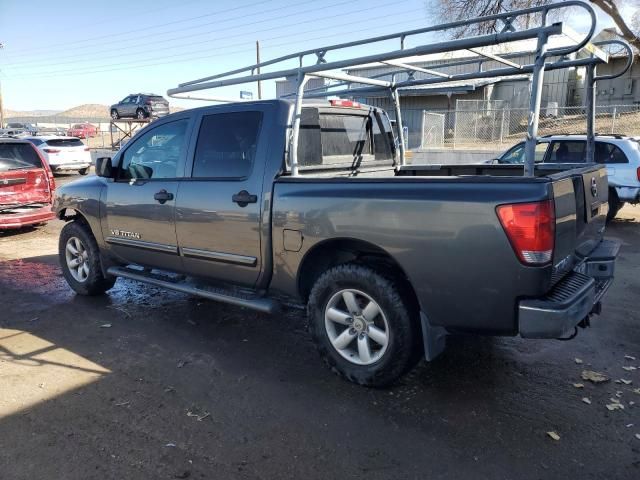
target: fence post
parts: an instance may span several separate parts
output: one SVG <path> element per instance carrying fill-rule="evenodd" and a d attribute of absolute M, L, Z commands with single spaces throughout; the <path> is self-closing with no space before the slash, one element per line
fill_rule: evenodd
<path fill-rule="evenodd" d="M 614 134 L 615 132 L 615 123 L 617 111 L 617 107 L 615 105 L 613 108 L 612 119 L 611 130 L 611 134 Z"/>

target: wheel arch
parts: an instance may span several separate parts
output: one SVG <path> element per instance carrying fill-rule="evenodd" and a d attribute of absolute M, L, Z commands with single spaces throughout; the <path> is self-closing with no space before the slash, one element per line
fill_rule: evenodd
<path fill-rule="evenodd" d="M 419 313 L 420 307 L 417 295 L 409 278 L 403 268 L 391 254 L 384 249 L 370 242 L 355 238 L 345 237 L 325 240 L 313 246 L 304 256 L 298 268 L 297 285 L 298 293 L 301 299 L 306 302 L 313 286 L 322 273 L 331 268 L 342 264 L 353 263 L 371 267 L 390 277 L 400 285 L 412 307 Z"/>

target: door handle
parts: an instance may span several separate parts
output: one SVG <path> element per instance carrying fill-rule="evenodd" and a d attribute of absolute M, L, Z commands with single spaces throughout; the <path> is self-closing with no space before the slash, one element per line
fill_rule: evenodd
<path fill-rule="evenodd" d="M 232 196 L 232 201 L 236 203 L 241 207 L 245 207 L 250 203 L 257 203 L 257 195 L 250 194 L 245 190 L 243 190 Z"/>
<path fill-rule="evenodd" d="M 160 203 L 161 204 L 163 204 L 170 200 L 174 200 L 174 196 L 173 194 L 166 191 L 166 190 L 163 189 L 158 192 L 154 194 L 154 199 Z"/>

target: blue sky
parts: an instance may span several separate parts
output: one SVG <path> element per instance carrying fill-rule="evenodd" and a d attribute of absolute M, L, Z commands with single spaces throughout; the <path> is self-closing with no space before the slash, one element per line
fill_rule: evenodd
<path fill-rule="evenodd" d="M 255 59 L 255 41 L 260 39 L 262 60 L 304 49 L 432 25 L 425 0 L 299 0 L 295 2 L 280 0 L 237 0 L 233 2 L 214 0 L 158 0 L 66 2 L 0 0 L 0 41 L 5 46 L 0 52 L 0 73 L 5 109 L 20 110 L 45 109 L 65 109 L 84 103 L 112 104 L 130 93 L 142 91 L 163 94 L 178 83 L 253 63 Z M 577 30 L 584 29 L 585 18 L 574 14 L 569 20 Z M 274 95 L 273 81 L 263 85 L 263 95 L 267 98 Z M 173 105 L 194 106 L 193 102 L 172 100 Z M 237 96 L 241 87 L 229 87 L 227 94 Z M 351 54 L 367 54 L 367 49 L 353 49 Z M 601 15 L 599 28 L 611 23 Z M 255 91 L 255 84 L 241 88 Z"/>

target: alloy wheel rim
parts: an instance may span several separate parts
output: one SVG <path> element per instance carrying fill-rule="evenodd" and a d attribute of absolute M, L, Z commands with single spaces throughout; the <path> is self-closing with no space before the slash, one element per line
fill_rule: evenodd
<path fill-rule="evenodd" d="M 325 329 L 332 346 L 343 358 L 356 365 L 369 365 L 378 361 L 385 354 L 389 341 L 389 326 L 385 315 L 379 304 L 369 295 L 359 290 L 353 289 L 342 289 L 334 294 L 330 299 L 325 309 Z"/>
<path fill-rule="evenodd" d="M 86 282 L 90 274 L 89 259 L 89 254 L 83 242 L 78 237 L 72 237 L 67 240 L 65 251 L 65 255 L 67 266 L 72 277 L 80 283 Z"/>

